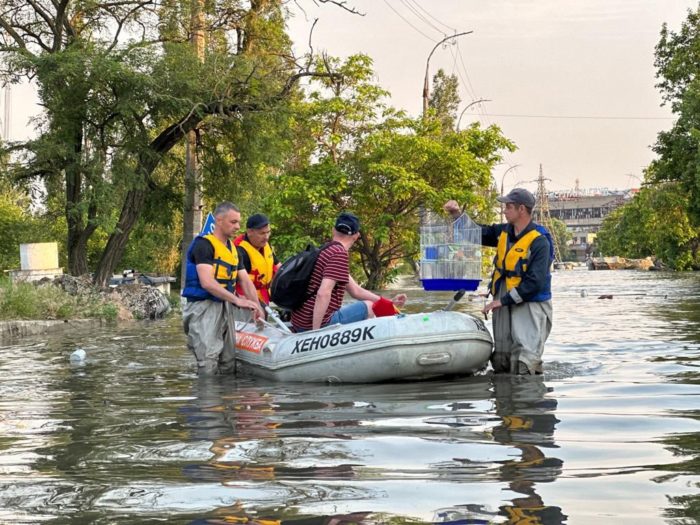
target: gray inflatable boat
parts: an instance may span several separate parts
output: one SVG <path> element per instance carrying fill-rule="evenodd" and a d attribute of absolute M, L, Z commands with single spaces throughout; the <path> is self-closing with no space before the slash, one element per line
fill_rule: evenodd
<path fill-rule="evenodd" d="M 381 317 L 345 325 L 331 325 L 318 330 L 294 334 L 268 323 L 259 328 L 253 323 L 237 322 L 236 353 L 239 372 L 278 381 L 293 382 L 335 382 L 366 383 L 396 380 L 418 380 L 443 375 L 469 375 L 482 369 L 487 365 L 492 349 L 493 341 L 483 322 L 472 315 L 448 311 Z"/>

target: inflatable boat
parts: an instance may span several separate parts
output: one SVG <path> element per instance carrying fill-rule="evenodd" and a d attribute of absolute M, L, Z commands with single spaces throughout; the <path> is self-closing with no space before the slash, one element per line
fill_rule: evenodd
<path fill-rule="evenodd" d="M 418 380 L 443 375 L 467 375 L 479 371 L 487 365 L 492 349 L 492 338 L 482 320 L 467 314 L 448 311 L 380 317 L 346 325 L 334 324 L 317 330 L 293 334 L 276 325 L 266 323 L 259 327 L 252 323 L 236 322 L 236 355 L 239 373 L 285 382 L 331 382 L 368 383 L 395 380 Z"/>

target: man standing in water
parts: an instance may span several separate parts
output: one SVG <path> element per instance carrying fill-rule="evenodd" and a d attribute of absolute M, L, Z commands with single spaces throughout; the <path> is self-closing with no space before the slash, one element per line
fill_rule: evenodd
<path fill-rule="evenodd" d="M 494 300 L 485 305 L 483 311 L 486 315 L 493 310 L 494 352 L 490 360 L 495 373 L 508 373 L 524 375 L 542 373 L 542 357 L 544 346 L 552 327 L 553 312 L 551 298 L 551 277 L 550 268 L 553 261 L 553 246 L 550 234 L 544 227 L 533 222 L 531 215 L 536 202 L 533 194 L 524 188 L 515 188 L 507 195 L 496 199 L 505 204 L 506 224 L 482 225 L 482 244 L 497 248 L 489 291 Z M 455 218 L 460 217 L 461 211 L 456 201 L 450 200 L 443 208 Z"/>
<path fill-rule="evenodd" d="M 232 373 L 235 369 L 235 331 L 231 305 L 251 310 L 256 318 L 263 316 L 255 288 L 238 256 L 238 252 L 231 239 L 240 227 L 240 212 L 236 206 L 228 201 L 217 206 L 214 212 L 215 224 L 212 234 L 196 236 L 189 248 L 186 257 L 186 279 L 182 294 L 187 300 L 183 308 L 183 323 L 188 346 L 196 358 L 199 371 L 206 373 Z M 246 298 L 234 294 L 236 282 L 241 285 Z"/>

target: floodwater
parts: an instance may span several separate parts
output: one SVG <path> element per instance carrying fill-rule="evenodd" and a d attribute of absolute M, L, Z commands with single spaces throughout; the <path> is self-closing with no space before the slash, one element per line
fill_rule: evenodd
<path fill-rule="evenodd" d="M 177 319 L 112 327 L 76 327 L 59 334 L 3 342 L 0 348 L 0 523 L 99 524 L 155 523 L 346 524 L 412 523 L 609 524 L 698 523 L 700 503 L 700 275 L 632 272 L 591 272 L 580 269 L 555 273 L 555 325 L 545 351 L 545 376 L 525 379 L 493 375 L 426 382 L 371 385 L 277 384 L 242 378 L 198 379 Z M 451 294 L 428 294 L 409 288 L 411 311 L 438 309 L 447 303 Z M 70 363 L 69 354 L 78 347 L 87 351 L 85 363 Z M 482 301 L 462 301 L 457 309 L 476 313 Z"/>

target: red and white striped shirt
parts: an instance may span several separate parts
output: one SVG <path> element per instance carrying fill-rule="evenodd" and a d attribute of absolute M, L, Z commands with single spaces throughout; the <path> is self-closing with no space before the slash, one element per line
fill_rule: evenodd
<path fill-rule="evenodd" d="M 292 312 L 291 323 L 296 328 L 311 329 L 313 324 L 313 313 L 316 300 L 316 292 L 324 278 L 333 279 L 336 283 L 331 294 L 329 305 L 322 319 L 322 326 L 328 324 L 332 315 L 341 307 L 346 287 L 349 281 L 349 254 L 341 243 L 333 241 L 320 252 L 310 279 L 309 290 L 313 290 L 314 294 L 306 300 L 300 308 Z"/>

